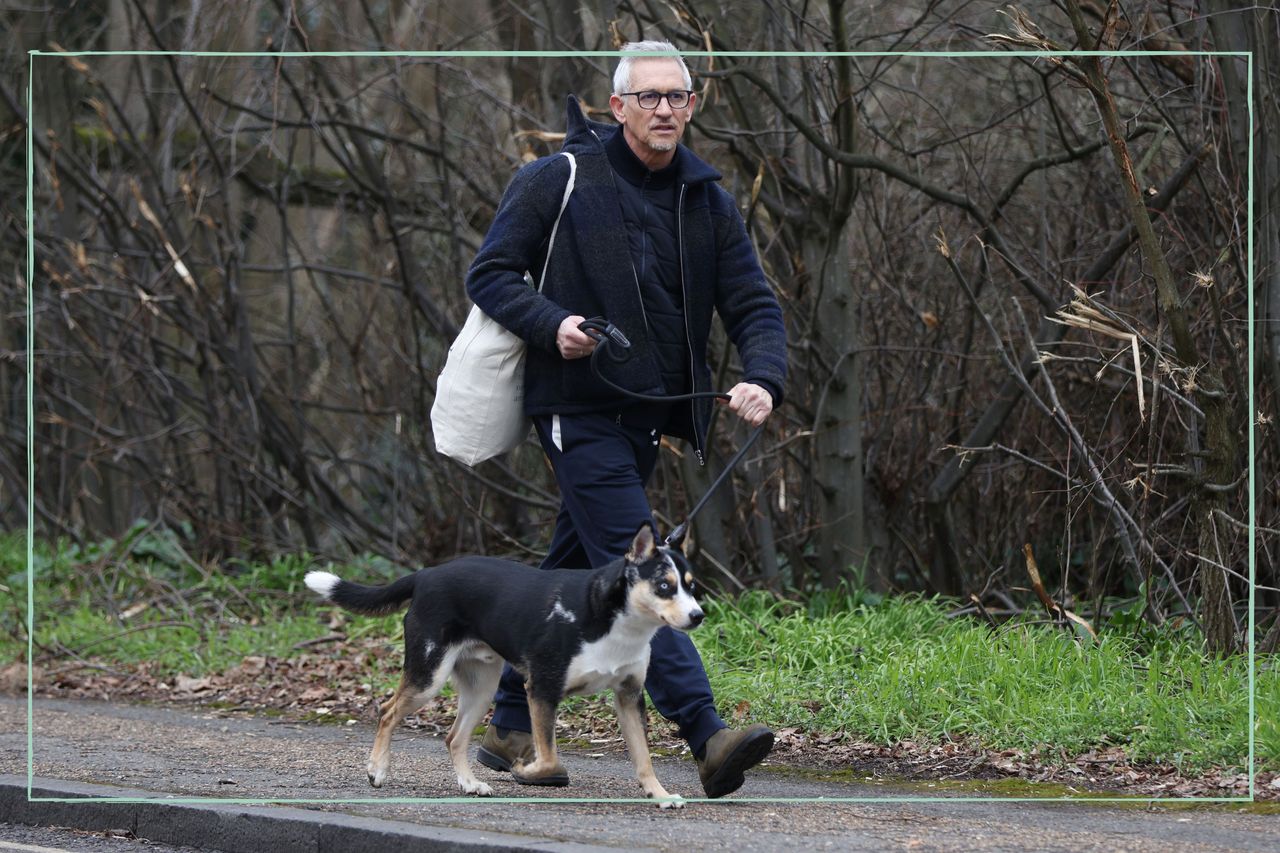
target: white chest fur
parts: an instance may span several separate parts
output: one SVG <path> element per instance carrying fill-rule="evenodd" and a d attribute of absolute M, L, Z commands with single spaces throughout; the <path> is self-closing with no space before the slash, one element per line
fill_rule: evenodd
<path fill-rule="evenodd" d="M 629 677 L 643 682 L 649 659 L 649 643 L 657 628 L 652 622 L 639 625 L 616 624 L 609 633 L 597 640 L 586 644 L 570 662 L 566 684 L 566 694 L 594 694 L 613 687 Z"/>

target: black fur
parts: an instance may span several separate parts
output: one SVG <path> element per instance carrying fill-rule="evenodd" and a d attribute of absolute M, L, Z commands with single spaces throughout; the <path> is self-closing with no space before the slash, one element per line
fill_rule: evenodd
<path fill-rule="evenodd" d="M 415 572 L 381 588 L 340 580 L 333 588 L 329 599 L 348 610 L 369 615 L 386 615 L 413 599 L 404 620 L 406 643 L 405 671 L 414 686 L 425 687 L 438 660 L 426 660 L 420 652 L 429 640 L 439 653 L 464 640 L 482 641 L 538 685 L 548 688 L 540 698 L 556 701 L 570 659 L 584 645 L 605 636 L 624 607 L 629 584 L 623 559 L 593 571 L 567 569 L 539 570 L 520 563 L 474 555 Z M 649 580 L 666 567 L 662 560 L 656 557 L 633 567 L 639 580 Z M 575 615 L 575 622 L 547 618 L 557 599 L 565 611 Z M 689 564 L 675 551 L 672 556 L 682 576 Z"/>

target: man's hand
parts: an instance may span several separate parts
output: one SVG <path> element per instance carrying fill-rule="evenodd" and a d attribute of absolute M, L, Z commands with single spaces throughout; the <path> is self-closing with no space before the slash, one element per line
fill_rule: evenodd
<path fill-rule="evenodd" d="M 772 395 L 764 388 L 754 384 L 743 382 L 734 386 L 729 392 L 731 398 L 728 404 L 729 408 L 752 426 L 762 425 L 773 410 Z"/>
<path fill-rule="evenodd" d="M 580 330 L 579 325 L 584 322 L 585 318 L 577 315 L 573 315 L 566 318 L 560 325 L 557 332 L 556 340 L 557 346 L 563 358 L 569 360 L 581 358 L 591 355 L 596 345 L 596 340 Z"/>

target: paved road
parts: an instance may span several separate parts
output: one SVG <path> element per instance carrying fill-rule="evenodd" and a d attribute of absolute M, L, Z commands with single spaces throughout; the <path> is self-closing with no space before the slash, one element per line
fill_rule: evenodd
<path fill-rule="evenodd" d="M 199 853 L 199 848 L 158 844 L 148 839 L 139 839 L 108 831 L 90 831 L 41 826 L 24 826 L 5 823 L 0 823 L 0 853 Z"/>
<path fill-rule="evenodd" d="M 115 786 L 180 796 L 240 799 L 373 800 L 357 804 L 303 804 L 311 817 L 319 810 L 445 830 L 521 836 L 539 849 L 555 849 L 542 841 L 623 849 L 757 851 L 794 849 L 984 851 L 1242 851 L 1280 850 L 1280 816 L 1242 812 L 1238 806 L 1124 807 L 1077 803 L 899 802 L 892 798 L 922 792 L 880 784 L 812 780 L 775 766 L 764 766 L 733 799 L 693 803 L 677 812 L 663 812 L 650 804 L 573 802 L 578 798 L 628 798 L 638 792 L 623 752 L 568 750 L 562 757 L 574 781 L 570 787 L 537 792 L 557 802 L 528 803 L 529 789 L 514 785 L 507 776 L 480 768 L 476 775 L 492 784 L 498 797 L 521 798 L 519 802 L 473 799 L 462 802 L 399 803 L 396 798 L 454 798 L 458 791 L 440 739 L 401 729 L 392 748 L 392 775 L 386 787 L 375 792 L 364 779 L 363 765 L 372 737 L 372 725 L 300 724 L 211 712 L 64 700 L 36 700 L 34 745 L 36 777 Z M 25 775 L 27 741 L 25 700 L 0 697 L 0 772 Z M 701 793 L 693 763 L 685 759 L 657 758 L 656 771 L 668 789 L 688 796 Z M 852 798 L 870 802 L 752 802 L 744 798 Z M 304 814 L 297 809 L 263 807 L 268 814 Z M 199 844 L 199 839 L 169 839 L 173 843 Z"/>

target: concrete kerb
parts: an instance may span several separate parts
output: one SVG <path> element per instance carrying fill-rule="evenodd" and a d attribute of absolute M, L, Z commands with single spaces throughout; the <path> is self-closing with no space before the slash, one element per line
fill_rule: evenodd
<path fill-rule="evenodd" d="M 355 849 L 435 852 L 496 853 L 500 851 L 564 851 L 568 853 L 616 853 L 616 849 L 541 838 L 429 826 L 284 806 L 262 806 L 168 803 L 156 792 L 36 778 L 29 800 L 26 777 L 0 774 L 0 821 L 29 825 L 65 827 L 90 831 L 125 830 L 152 841 L 234 853 L 257 853 L 265 849 L 277 853 L 338 853 Z M 147 798 L 139 803 L 47 802 L 38 798 L 105 798 Z"/>

